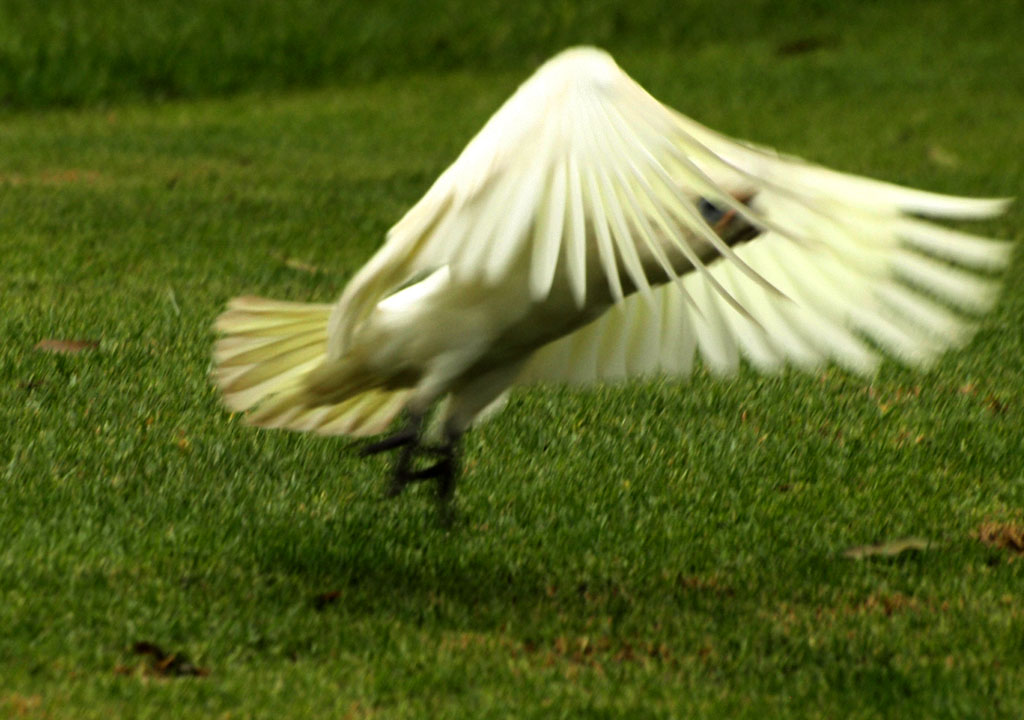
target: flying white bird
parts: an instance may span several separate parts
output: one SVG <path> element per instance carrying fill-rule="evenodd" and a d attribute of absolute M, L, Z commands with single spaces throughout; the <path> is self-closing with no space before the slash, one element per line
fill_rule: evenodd
<path fill-rule="evenodd" d="M 932 224 L 921 218 L 978 219 L 998 215 L 1009 201 L 939 195 L 840 173 L 722 136 L 656 101 L 601 50 L 576 47 L 549 60 L 510 97 L 420 200 L 391 229 L 383 246 L 352 279 L 336 304 L 291 303 L 251 297 L 235 298 L 216 322 L 215 379 L 232 411 L 254 410 L 245 419 L 251 425 L 361 437 L 383 432 L 403 409 L 410 420 L 400 432 L 365 448 L 367 453 L 399 449 L 391 493 L 417 480 L 437 478 L 439 496 L 447 501 L 453 493 L 458 439 L 472 422 L 500 406 L 509 387 L 545 381 L 579 383 L 659 373 L 678 376 L 691 374 L 697 354 L 713 373 L 735 372 L 742 357 L 755 368 L 771 372 L 788 363 L 806 369 L 833 362 L 858 373 L 872 373 L 884 352 L 909 365 L 925 365 L 945 349 L 963 343 L 996 296 L 996 273 L 1007 265 L 1010 245 Z M 429 446 L 423 441 L 423 417 L 441 399 L 442 442 Z"/>

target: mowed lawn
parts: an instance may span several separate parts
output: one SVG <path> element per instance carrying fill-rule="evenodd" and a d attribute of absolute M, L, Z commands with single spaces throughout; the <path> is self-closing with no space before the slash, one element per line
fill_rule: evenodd
<path fill-rule="evenodd" d="M 359 459 L 349 441 L 252 430 L 222 409 L 208 379 L 212 321 L 230 297 L 249 293 L 296 300 L 331 301 L 398 219 L 530 70 L 423 74 L 335 89 L 5 114 L 0 123 L 0 716 L 40 718 L 185 717 L 1020 717 L 1024 712 L 1024 266 L 1018 252 L 1000 302 L 971 343 L 924 372 L 889 364 L 872 380 L 833 369 L 769 377 L 661 379 L 588 389 L 541 387 L 516 392 L 505 414 L 468 435 L 454 529 L 442 530 L 426 487 L 385 501 L 387 458 Z M 620 64 L 664 102 L 724 131 L 844 169 L 935 190 L 978 195 L 1020 195 L 1024 186 L 1024 58 L 1011 27 L 996 37 L 969 25 L 935 43 L 926 28 L 883 25 L 804 35 L 729 37 L 692 48 L 661 46 L 619 54 Z M 1019 203 L 1003 218 L 975 226 L 982 233 L 1023 241 L 1024 211 Z M 909 538 L 914 550 L 855 559 L 846 550 Z M 35 349 L 42 340 L 75 353 Z"/>

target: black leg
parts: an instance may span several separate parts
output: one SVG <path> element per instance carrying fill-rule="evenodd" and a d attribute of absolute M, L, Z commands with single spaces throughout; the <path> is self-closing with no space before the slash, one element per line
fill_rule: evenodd
<path fill-rule="evenodd" d="M 399 449 L 390 483 L 386 492 L 387 497 L 396 497 L 410 484 L 433 479 L 437 481 L 437 498 L 439 503 L 442 523 L 446 527 L 452 524 L 454 517 L 453 501 L 456 477 L 458 472 L 458 448 L 461 434 L 446 430 L 444 443 L 435 447 L 421 444 L 423 415 L 410 415 L 409 421 L 403 428 L 394 434 L 362 448 L 359 454 L 366 456 Z M 437 459 L 432 465 L 419 469 L 414 469 L 414 463 L 418 456 L 428 456 Z"/>
<path fill-rule="evenodd" d="M 454 495 L 455 486 L 460 467 L 460 449 L 461 433 L 447 429 L 445 433 L 445 443 L 442 447 L 444 454 L 441 461 L 443 465 L 443 472 L 438 475 L 438 484 L 437 488 L 438 500 L 444 505 L 451 505 Z"/>
<path fill-rule="evenodd" d="M 411 477 L 412 473 L 411 468 L 413 464 L 415 453 L 418 448 L 418 437 L 416 442 L 406 444 L 401 449 L 396 460 L 393 471 L 391 480 L 386 491 L 386 496 L 390 498 L 396 497 L 402 493 L 407 485 L 412 481 Z"/>
<path fill-rule="evenodd" d="M 400 494 L 408 483 L 408 478 L 416 450 L 418 449 L 423 420 L 423 416 L 419 414 L 410 414 L 408 421 L 404 427 L 394 434 L 362 447 L 359 452 L 364 457 L 394 450 L 400 449 L 394 468 L 391 481 L 386 492 L 388 497 L 394 497 Z"/>
<path fill-rule="evenodd" d="M 409 420 L 403 428 L 394 434 L 386 437 L 379 441 L 367 445 L 360 449 L 360 455 L 364 457 L 385 452 L 401 447 L 414 447 L 418 445 L 423 422 L 423 416 L 418 414 L 409 414 Z"/>
<path fill-rule="evenodd" d="M 455 519 L 454 500 L 454 492 L 459 469 L 459 449 L 461 434 L 446 430 L 444 443 L 438 447 L 422 448 L 440 457 L 435 464 L 414 473 L 414 480 L 433 478 L 437 481 L 437 498 L 441 523 L 445 527 L 451 527 Z"/>
<path fill-rule="evenodd" d="M 417 445 L 404 447 L 397 464 L 393 487 L 397 484 L 399 493 L 406 485 L 432 479 L 437 481 L 438 499 L 442 502 L 450 502 L 454 492 L 455 480 L 458 470 L 458 448 L 459 438 L 455 436 L 447 436 L 443 444 L 436 446 Z M 416 453 L 436 458 L 435 463 L 419 469 L 412 469 L 412 462 Z"/>
<path fill-rule="evenodd" d="M 459 469 L 459 437 L 449 437 L 448 442 L 449 452 L 446 460 L 442 461 L 446 463 L 446 472 L 438 476 L 437 483 L 437 497 L 441 524 L 448 529 L 453 525 L 455 519 L 454 492 Z"/>

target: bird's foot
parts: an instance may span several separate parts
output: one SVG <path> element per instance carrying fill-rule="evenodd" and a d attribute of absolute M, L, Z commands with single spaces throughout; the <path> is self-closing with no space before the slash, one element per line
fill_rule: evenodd
<path fill-rule="evenodd" d="M 433 463 L 420 469 L 413 469 L 411 463 L 407 466 L 397 465 L 387 492 L 388 497 L 394 497 L 400 494 L 408 485 L 429 480 L 436 480 L 436 493 L 441 523 L 445 527 L 451 527 L 455 517 L 453 501 L 456 475 L 458 470 L 457 454 L 455 444 L 447 443 L 440 446 L 421 446 L 417 448 L 422 454 L 440 458 Z"/>
<path fill-rule="evenodd" d="M 442 526 L 449 527 L 454 519 L 453 497 L 458 466 L 457 458 L 458 436 L 451 434 L 446 435 L 445 442 L 435 446 L 422 444 L 422 416 L 412 416 L 406 426 L 394 434 L 362 448 L 359 454 L 367 456 L 395 450 L 399 451 L 386 492 L 386 497 L 397 497 L 411 484 L 429 480 L 436 480 Z M 432 464 L 417 469 L 417 460 L 425 457 L 436 461 Z"/>

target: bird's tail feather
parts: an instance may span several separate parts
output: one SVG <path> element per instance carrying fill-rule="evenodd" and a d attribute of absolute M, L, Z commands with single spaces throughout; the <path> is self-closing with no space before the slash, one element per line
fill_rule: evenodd
<path fill-rule="evenodd" d="M 224 404 L 234 412 L 253 410 L 246 418 L 248 425 L 316 432 L 320 434 L 365 436 L 382 432 L 404 406 L 408 394 L 403 391 L 390 391 L 354 382 L 344 382 L 346 391 L 329 397 L 308 391 L 312 374 L 327 363 L 327 329 L 333 305 L 288 302 L 252 297 L 238 297 L 229 302 L 227 310 L 218 317 L 213 328 L 223 336 L 215 344 L 213 378 L 222 391 Z M 345 372 L 331 374 L 343 378 Z"/>

